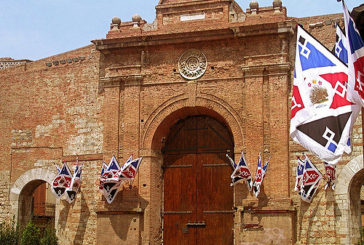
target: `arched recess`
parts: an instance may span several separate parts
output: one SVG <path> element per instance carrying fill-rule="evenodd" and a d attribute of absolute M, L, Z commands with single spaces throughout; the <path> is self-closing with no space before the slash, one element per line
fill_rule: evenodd
<path fill-rule="evenodd" d="M 161 150 L 169 133 L 170 128 L 174 125 L 181 119 L 191 116 L 203 115 L 211 117 L 217 120 L 226 126 L 231 133 L 234 144 L 234 149 L 235 157 L 239 157 L 244 146 L 243 139 L 244 132 L 243 121 L 238 112 L 228 103 L 220 98 L 210 94 L 200 93 L 195 91 L 190 93 L 182 93 L 160 104 L 145 120 L 144 127 L 141 132 L 141 147 L 140 156 L 144 157 L 139 175 L 143 191 L 139 194 L 150 203 L 144 213 L 144 231 L 149 236 L 144 238 L 145 241 L 156 238 L 162 238 L 161 230 L 162 224 L 161 216 L 163 191 L 161 187 L 163 186 L 163 173 L 162 169 L 163 161 Z"/>
<path fill-rule="evenodd" d="M 243 122 L 238 112 L 233 109 L 227 102 L 215 96 L 207 94 L 198 94 L 191 105 L 190 100 L 192 99 L 183 94 L 165 102 L 152 112 L 148 119 L 146 120 L 144 132 L 142 136 L 142 149 L 161 150 L 163 143 L 163 139 L 169 133 L 169 128 L 179 120 L 188 116 L 199 115 L 206 115 L 215 118 L 225 124 L 229 128 L 232 133 L 235 144 L 235 151 L 241 151 L 243 147 Z"/>
<path fill-rule="evenodd" d="M 32 194 L 37 187 L 41 184 L 45 182 L 51 184 L 55 177 L 56 177 L 56 173 L 52 171 L 52 172 L 46 169 L 41 168 L 32 169 L 27 171 L 23 174 L 15 181 L 10 190 L 10 197 L 9 195 L 11 210 L 12 214 L 20 225 L 24 224 L 29 220 L 31 210 L 29 208 L 30 203 Z M 19 213 L 22 212 L 22 214 Z"/>
<path fill-rule="evenodd" d="M 337 181 L 335 192 L 335 198 L 337 205 L 337 213 L 341 215 L 337 217 L 337 229 L 338 237 L 340 237 L 340 244 L 357 244 L 360 238 L 361 221 L 360 218 L 360 192 L 361 188 L 364 183 L 364 174 L 363 157 L 360 155 L 355 158 L 348 163 L 342 170 L 339 174 Z"/>

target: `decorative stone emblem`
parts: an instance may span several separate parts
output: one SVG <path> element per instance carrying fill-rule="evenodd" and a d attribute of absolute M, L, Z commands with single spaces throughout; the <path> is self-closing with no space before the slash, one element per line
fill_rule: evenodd
<path fill-rule="evenodd" d="M 186 79 L 191 80 L 196 79 L 200 77 L 205 73 L 207 66 L 207 60 L 204 54 L 198 50 L 192 49 L 183 53 L 178 62 L 178 66 L 180 74 L 180 75 Z"/>

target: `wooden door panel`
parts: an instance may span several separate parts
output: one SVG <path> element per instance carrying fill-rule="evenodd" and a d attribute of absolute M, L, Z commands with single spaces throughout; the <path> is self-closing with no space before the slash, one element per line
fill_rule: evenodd
<path fill-rule="evenodd" d="M 164 210 L 165 212 L 178 211 L 188 211 L 195 212 L 196 208 L 196 179 L 195 170 L 196 154 L 187 154 L 185 155 L 181 155 L 177 158 L 176 155 L 167 155 L 165 158 L 166 164 L 164 167 Z"/>
<path fill-rule="evenodd" d="M 214 119 L 207 117 L 200 119 L 197 124 L 198 129 L 196 133 L 197 133 L 197 146 L 198 152 L 225 152 L 232 149 L 233 142 L 229 133 L 226 127 L 219 122 Z"/>
<path fill-rule="evenodd" d="M 226 160 L 222 158 L 223 153 L 207 153 L 198 155 L 199 175 L 197 180 L 198 184 L 198 191 L 197 195 L 198 211 L 200 213 L 204 211 L 215 211 L 220 210 L 226 211 L 231 211 L 233 207 L 233 189 L 230 185 L 231 179 L 230 177 L 232 170 L 231 166 L 227 162 L 227 158 Z"/>
<path fill-rule="evenodd" d="M 45 214 L 46 195 L 46 183 L 44 182 L 36 188 L 33 194 L 33 215 L 38 216 L 44 216 Z"/>
<path fill-rule="evenodd" d="M 192 245 L 196 244 L 196 229 L 191 229 L 187 227 L 187 223 L 191 222 L 191 220 L 196 220 L 196 212 L 190 214 L 186 213 L 187 214 L 179 214 L 165 213 L 164 215 L 163 240 L 163 244 L 168 245 Z"/>
<path fill-rule="evenodd" d="M 206 223 L 206 227 L 203 229 L 196 229 L 197 235 L 197 241 L 201 242 L 197 244 L 210 244 L 233 245 L 233 213 L 219 213 L 217 214 L 211 213 L 201 215 L 201 219 Z"/>
<path fill-rule="evenodd" d="M 172 127 L 164 148 L 164 201 L 163 224 L 163 244 L 232 244 L 233 238 L 233 190 L 230 186 L 230 177 L 232 170 L 225 155 L 233 150 L 233 142 L 229 132 L 226 127 L 214 119 L 204 116 L 195 116 L 180 121 Z"/>

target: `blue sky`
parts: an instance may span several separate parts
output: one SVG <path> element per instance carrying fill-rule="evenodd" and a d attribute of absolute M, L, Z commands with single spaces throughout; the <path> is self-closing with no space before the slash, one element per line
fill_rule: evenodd
<path fill-rule="evenodd" d="M 155 15 L 155 7 L 159 0 L 108 0 L 104 1 L 96 0 L 0 0 L 0 57 L 11 57 L 15 59 L 27 59 L 36 60 L 89 45 L 91 40 L 104 38 L 108 30 L 112 17 L 116 16 L 120 17 L 123 21 L 130 21 L 133 14 L 137 13 L 149 23 L 153 22 Z M 282 0 L 284 6 L 286 6 L 288 11 L 288 16 L 297 17 L 303 17 L 342 12 L 342 5 L 335 0 Z M 345 0 L 349 10 L 363 3 L 363 0 Z M 235 0 L 244 10 L 248 7 L 250 0 Z M 260 6 L 271 6 L 274 0 L 258 0 Z"/>

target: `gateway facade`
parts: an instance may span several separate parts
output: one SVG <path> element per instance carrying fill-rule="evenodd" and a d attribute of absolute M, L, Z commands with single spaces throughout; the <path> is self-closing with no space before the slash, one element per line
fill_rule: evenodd
<path fill-rule="evenodd" d="M 182 0 L 161 0 L 156 7 L 156 21 L 147 24 L 138 14 L 126 23 L 114 17 L 105 39 L 91 41 L 93 45 L 9 69 L 0 71 L 1 91 L 0 183 L 1 219 L 8 220 L 14 215 L 19 224 L 25 224 L 35 212 L 33 191 L 44 182 L 51 183 L 57 173 L 53 163 L 67 162 L 72 167 L 77 159 L 84 163 L 82 188 L 73 205 L 62 199 L 53 202 L 54 212 L 44 216 L 54 216 L 54 222 L 61 244 L 326 244 L 350 244 L 359 241 L 361 224 L 360 191 L 363 181 L 362 118 L 358 118 L 353 134 L 353 154 L 343 157 L 338 166 L 336 191 L 323 191 L 323 183 L 311 204 L 303 203 L 294 191 L 296 158 L 304 149 L 290 140 L 289 127 L 291 99 L 290 94 L 293 78 L 296 24 L 300 23 L 330 49 L 335 43 L 335 23 L 344 24 L 341 14 L 296 19 L 288 17 L 281 1 L 274 1 L 272 6 L 260 7 L 254 0 L 245 12 L 233 0 L 186 1 Z M 114 154 L 122 165 L 131 156 L 144 158 L 133 186 L 125 185 L 112 204 L 108 204 L 98 191 L 98 181 L 103 160 L 108 163 Z M 271 156 L 269 169 L 258 199 L 249 192 L 245 183 L 230 187 L 231 168 L 225 154 L 238 160 L 242 150 L 254 176 L 259 151 L 265 161 Z M 319 159 L 309 156 L 322 172 L 324 168 Z"/>

